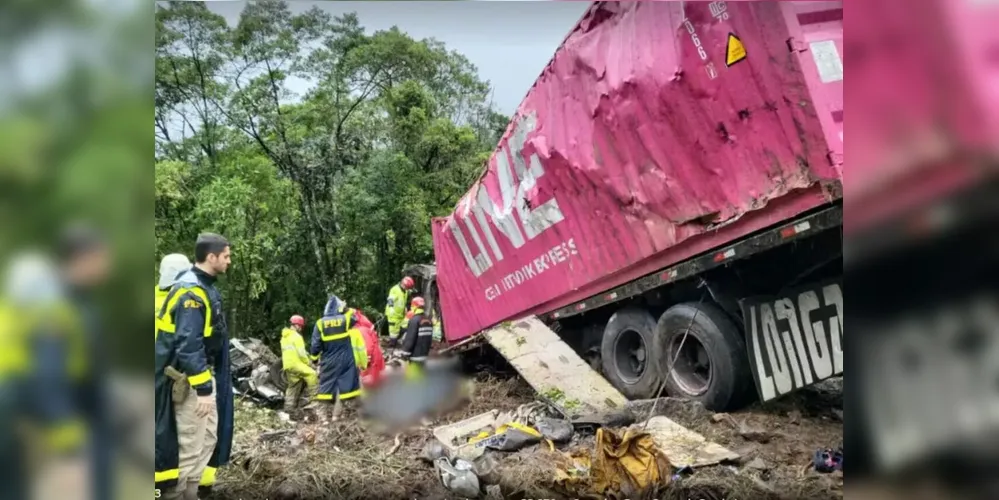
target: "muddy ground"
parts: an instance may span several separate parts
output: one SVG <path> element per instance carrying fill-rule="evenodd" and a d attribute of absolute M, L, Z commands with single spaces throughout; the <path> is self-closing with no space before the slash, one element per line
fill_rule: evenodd
<path fill-rule="evenodd" d="M 450 498 L 456 497 L 441 485 L 431 465 L 418 459 L 426 443 L 433 439 L 429 428 L 420 428 L 398 440 L 372 432 L 357 419 L 346 419 L 327 429 L 318 425 L 282 421 L 277 412 L 257 407 L 249 402 L 237 402 L 233 464 L 220 470 L 219 483 L 211 498 L 271 499 Z M 661 400 L 666 416 L 743 456 L 737 462 L 704 468 L 675 480 L 654 495 L 658 498 L 730 498 L 843 498 L 842 473 L 824 474 L 812 470 L 812 456 L 817 448 L 836 448 L 842 444 L 842 380 L 835 380 L 763 406 L 757 404 L 733 414 L 713 414 L 694 404 L 671 399 Z M 498 454 L 500 491 L 505 498 L 564 498 L 571 495 L 553 484 L 554 468 L 560 457 L 537 445 L 514 453 Z M 509 411 L 535 400 L 534 393 L 525 381 L 509 373 L 479 375 L 471 403 L 435 422 L 435 426 L 456 421 L 494 409 Z"/>

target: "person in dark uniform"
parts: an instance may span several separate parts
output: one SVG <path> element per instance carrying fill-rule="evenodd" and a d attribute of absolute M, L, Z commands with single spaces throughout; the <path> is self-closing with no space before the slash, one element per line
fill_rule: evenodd
<path fill-rule="evenodd" d="M 230 260 L 229 242 L 219 235 L 206 233 L 199 236 L 195 248 L 195 266 L 177 278 L 156 318 L 155 359 L 156 463 L 155 483 L 163 498 L 197 500 L 200 483 L 206 474 L 213 474 L 216 468 L 228 462 L 232 439 L 233 423 L 233 399 L 228 355 L 229 339 L 220 294 L 214 284 L 218 275 L 226 273 Z"/>
<path fill-rule="evenodd" d="M 330 403 L 324 417 L 328 416 L 330 421 L 337 421 L 345 403 L 361 396 L 360 371 L 366 368 L 367 356 L 364 341 L 354 324 L 354 312 L 341 299 L 334 295 L 327 302 L 323 316 L 314 325 L 310 348 L 310 358 L 319 361 L 319 386 L 316 397 L 317 401 Z"/>
<path fill-rule="evenodd" d="M 424 310 L 425 302 L 422 297 L 416 297 L 411 301 L 412 318 L 409 320 L 407 330 L 403 339 L 401 356 L 409 361 L 407 368 L 407 375 L 418 376 L 422 371 L 430 352 L 433 340 L 433 323 L 430 317 Z"/>

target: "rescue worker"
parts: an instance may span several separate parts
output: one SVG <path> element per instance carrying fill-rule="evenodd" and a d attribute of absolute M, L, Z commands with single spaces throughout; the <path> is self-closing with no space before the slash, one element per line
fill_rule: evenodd
<path fill-rule="evenodd" d="M 313 398 L 318 381 L 318 375 L 311 365 L 309 355 L 305 348 L 304 340 L 301 334 L 306 322 L 301 315 L 293 315 L 290 319 L 290 327 L 283 328 L 281 335 L 282 362 L 287 382 L 284 405 L 285 411 L 291 412 L 297 409 L 304 389 L 309 399 Z"/>
<path fill-rule="evenodd" d="M 410 294 L 414 286 L 414 281 L 411 277 L 406 276 L 397 284 L 392 287 L 389 292 L 385 312 L 385 316 L 388 322 L 389 328 L 389 348 L 396 349 L 400 335 L 404 332 L 402 325 L 404 321 Z"/>
<path fill-rule="evenodd" d="M 195 266 L 178 277 L 156 317 L 157 332 L 155 344 L 156 484 L 162 498 L 192 500 L 198 499 L 199 484 L 213 484 L 216 468 L 228 462 L 232 439 L 233 400 L 229 362 L 229 338 L 220 295 L 215 285 L 218 275 L 225 273 L 230 263 L 231 253 L 229 242 L 219 234 L 202 233 L 195 244 Z M 182 386 L 174 391 L 176 383 Z"/>
<path fill-rule="evenodd" d="M 402 345 L 401 356 L 408 361 L 407 368 L 407 374 L 411 376 L 417 376 L 423 372 L 423 368 L 429 355 L 433 339 L 433 325 L 429 315 L 424 312 L 425 302 L 422 297 L 414 297 L 411 306 L 413 316 L 409 323 Z"/>
<path fill-rule="evenodd" d="M 110 413 L 110 395 L 105 368 L 108 364 L 105 353 L 107 340 L 102 334 L 105 330 L 96 303 L 95 290 L 105 282 L 110 273 L 112 257 L 110 247 L 104 234 L 87 224 L 75 224 L 61 231 L 57 253 L 68 305 L 79 324 L 82 342 L 79 353 L 84 359 L 78 361 L 69 358 L 70 375 L 78 398 L 79 409 L 87 424 L 88 432 L 91 484 L 90 492 L 93 499 L 112 498 L 111 470 L 113 436 Z M 72 343 L 68 352 L 73 353 Z"/>
<path fill-rule="evenodd" d="M 362 388 L 374 387 L 380 383 L 382 373 L 385 368 L 385 363 L 377 333 L 369 319 L 359 311 L 355 311 L 356 319 L 356 327 L 359 331 L 364 341 L 368 360 L 367 367 L 361 371 L 361 376 Z"/>
<path fill-rule="evenodd" d="M 159 271 L 159 279 L 155 291 L 155 302 L 154 315 L 161 309 L 172 286 L 181 273 L 190 269 L 192 266 L 188 258 L 184 254 L 175 253 L 164 256 L 161 260 Z"/>
<path fill-rule="evenodd" d="M 318 360 L 320 365 L 319 374 L 320 378 L 316 401 L 331 403 L 326 411 L 321 413 L 324 420 L 328 417 L 331 422 L 337 421 L 345 403 L 361 395 L 360 371 L 367 367 L 367 356 L 363 339 L 354 324 L 354 310 L 347 307 L 346 303 L 334 295 L 330 297 L 325 307 L 323 316 L 317 321 L 313 330 L 310 349 L 310 354 L 313 360 Z"/>
<path fill-rule="evenodd" d="M 98 456 L 85 454 L 88 437 L 86 424 L 95 422 L 86 414 L 103 411 L 88 406 L 99 402 L 89 390 L 95 385 L 88 380 L 94 366 L 87 359 L 85 332 L 79 311 L 67 301 L 65 284 L 60 280 L 56 266 L 46 257 L 39 255 L 25 255 L 14 260 L 7 276 L 0 309 L 0 482 L 0 499 L 47 498 L 83 492 L 106 485 L 105 470 L 100 470 L 101 463 L 93 460 Z M 32 470 L 30 456 L 36 456 L 40 470 Z M 97 446 L 108 446 L 92 433 L 90 437 Z"/>

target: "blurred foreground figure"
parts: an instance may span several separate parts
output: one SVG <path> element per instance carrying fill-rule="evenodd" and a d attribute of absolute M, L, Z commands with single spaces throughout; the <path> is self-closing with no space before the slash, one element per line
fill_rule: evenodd
<path fill-rule="evenodd" d="M 83 398 L 74 389 L 81 386 L 88 370 L 81 320 L 66 299 L 56 268 L 51 261 L 41 255 L 25 255 L 14 259 L 7 273 L 3 296 L 0 300 L 0 409 L 0 471 L 0 499 L 22 499 L 30 496 L 44 498 L 54 494 L 88 495 L 87 462 L 84 452 L 86 433 L 82 416 Z M 38 458 L 29 463 L 29 456 Z"/>
<path fill-rule="evenodd" d="M 85 225 L 76 225 L 62 233 L 59 249 L 61 271 L 71 307 L 78 316 L 83 332 L 84 345 L 82 354 L 86 359 L 79 361 L 82 371 L 70 375 L 75 378 L 76 401 L 90 431 L 90 451 L 92 486 L 91 493 L 96 500 L 110 499 L 112 495 L 111 478 L 110 474 L 112 458 L 111 447 L 110 409 L 106 367 L 108 363 L 105 348 L 107 340 L 101 333 L 104 329 L 95 300 L 95 290 L 106 282 L 111 266 L 110 248 L 103 235 L 94 229 Z M 42 495 L 43 499 L 54 495 L 72 494 L 71 490 Z M 69 357 L 70 369 L 75 370 L 78 363 Z"/>
<path fill-rule="evenodd" d="M 226 272 L 230 262 L 229 242 L 217 234 L 206 233 L 199 236 L 195 248 L 195 266 L 178 277 L 156 317 L 156 364 L 155 381 L 156 437 L 156 461 L 155 482 L 163 498 L 197 500 L 199 483 L 213 484 L 215 469 L 228 462 L 232 436 L 233 403 L 228 354 L 229 340 L 220 294 L 214 285 L 218 275 Z"/>
<path fill-rule="evenodd" d="M 330 297 L 325 307 L 323 317 L 316 323 L 312 334 L 310 355 L 320 362 L 320 381 L 316 400 L 330 402 L 329 407 L 321 413 L 323 419 L 332 422 L 337 421 L 345 401 L 351 400 L 361 395 L 360 370 L 367 367 L 367 355 L 363 341 L 358 330 L 352 326 L 354 310 L 347 307 L 345 303 L 335 295 Z"/>
<path fill-rule="evenodd" d="M 318 382 L 318 375 L 311 365 L 308 353 L 305 348 L 304 340 L 301 334 L 305 324 L 304 318 L 299 315 L 293 315 L 290 319 L 290 327 L 283 328 L 281 336 L 282 363 L 286 378 L 287 384 L 285 393 L 284 410 L 290 412 L 297 409 L 304 389 L 309 399 L 313 398 Z"/>

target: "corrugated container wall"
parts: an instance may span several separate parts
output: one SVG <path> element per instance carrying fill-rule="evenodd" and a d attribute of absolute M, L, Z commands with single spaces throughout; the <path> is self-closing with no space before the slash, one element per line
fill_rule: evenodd
<path fill-rule="evenodd" d="M 505 320 L 550 311 L 839 198 L 842 163 L 842 2 L 600 2 L 593 4 L 570 33 L 525 98 L 483 173 L 450 216 L 434 220 L 433 236 L 446 338 L 456 341 Z"/>

